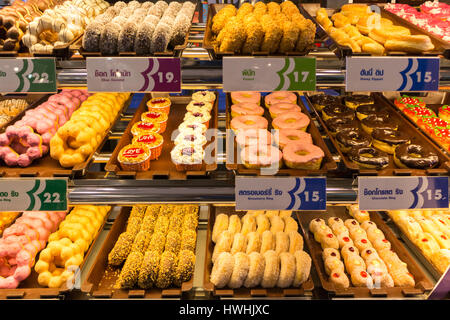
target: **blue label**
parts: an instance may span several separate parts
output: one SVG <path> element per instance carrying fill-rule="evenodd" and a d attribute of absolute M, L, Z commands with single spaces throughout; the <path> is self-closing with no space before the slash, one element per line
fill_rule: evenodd
<path fill-rule="evenodd" d="M 449 208 L 448 189 L 448 177 L 358 177 L 358 188 L 359 206 L 361 210 L 388 210 L 411 209 L 428 209 Z"/>
<path fill-rule="evenodd" d="M 326 177 L 311 178 L 289 177 L 263 178 L 237 177 L 236 180 L 235 197 L 236 201 L 236 209 L 241 210 L 326 210 Z"/>
<path fill-rule="evenodd" d="M 407 68 L 400 72 L 403 81 L 401 85 L 398 87 L 397 91 L 437 91 L 439 88 L 439 76 L 440 60 L 435 58 L 408 58 L 408 63 Z"/>

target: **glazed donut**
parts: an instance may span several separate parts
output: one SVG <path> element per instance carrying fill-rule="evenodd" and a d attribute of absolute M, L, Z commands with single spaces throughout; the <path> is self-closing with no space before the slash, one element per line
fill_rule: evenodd
<path fill-rule="evenodd" d="M 284 113 L 289 112 L 302 112 L 301 108 L 298 105 L 290 103 L 277 103 L 270 106 L 269 111 L 272 118 L 274 119 L 278 116 Z"/>
<path fill-rule="evenodd" d="M 256 216 L 256 220 L 257 226 L 256 232 L 261 235 L 265 232 L 265 231 L 270 230 L 270 222 L 269 218 L 265 215 L 264 214 L 260 214 Z"/>
<path fill-rule="evenodd" d="M 372 134 L 372 131 L 376 129 L 380 129 L 397 130 L 398 126 L 398 124 L 385 118 L 377 116 L 378 115 L 371 115 L 361 120 L 361 126 L 364 131 L 369 134 Z"/>
<path fill-rule="evenodd" d="M 314 234 L 319 230 L 317 229 L 321 226 L 325 226 L 326 225 L 324 220 L 320 218 L 316 218 L 316 219 L 311 220 L 309 224 L 309 230 Z"/>
<path fill-rule="evenodd" d="M 337 133 L 336 138 L 337 143 L 342 152 L 347 153 L 354 147 L 370 147 L 372 143 L 372 137 L 359 130 L 348 130 Z"/>
<path fill-rule="evenodd" d="M 246 236 L 240 233 L 236 233 L 235 232 L 233 241 L 230 252 L 233 255 L 238 252 L 245 252 L 247 247 L 247 240 Z"/>
<path fill-rule="evenodd" d="M 275 166 L 273 167 L 280 168 L 282 165 L 282 152 L 276 147 L 268 145 L 267 146 L 257 145 L 252 145 L 246 147 L 241 151 L 240 156 L 244 166 L 249 169 L 256 169 Z"/>
<path fill-rule="evenodd" d="M 234 258 L 234 265 L 232 273 L 230 279 L 228 283 L 228 287 L 233 288 L 240 288 L 243 284 L 248 275 L 250 264 L 249 258 L 246 253 L 238 252 L 233 256 Z"/>
<path fill-rule="evenodd" d="M 228 231 L 233 235 L 240 232 L 241 230 L 241 221 L 238 215 L 231 215 L 230 217 L 229 215 Z"/>
<path fill-rule="evenodd" d="M 319 170 L 321 166 L 322 160 L 325 155 L 321 148 L 312 144 L 307 144 L 299 141 L 295 141 L 287 144 L 283 149 L 283 160 L 287 167 L 295 169 L 315 170 Z"/>
<path fill-rule="evenodd" d="M 212 262 L 214 263 L 220 254 L 220 253 L 225 252 L 230 252 L 234 237 L 233 233 L 232 235 L 228 230 L 222 232 L 218 239 L 217 243 L 215 244 L 213 253 L 212 258 Z"/>
<path fill-rule="evenodd" d="M 255 252 L 253 252 L 248 255 L 249 259 L 249 269 L 247 275 L 247 276 L 244 282 L 244 286 L 247 288 L 252 288 L 258 286 L 261 282 L 264 275 L 265 267 L 265 259 L 263 255 L 259 253 Z"/>
<path fill-rule="evenodd" d="M 330 274 L 335 271 L 344 272 L 345 270 L 345 268 L 343 262 L 339 259 L 335 257 L 328 257 L 328 258 L 324 260 L 324 263 L 325 271 L 328 275 L 332 275 Z"/>
<path fill-rule="evenodd" d="M 296 260 L 294 255 L 288 252 L 284 252 L 279 255 L 280 261 L 280 271 L 277 284 L 277 287 L 284 288 L 290 287 L 292 284 L 294 280 L 296 269 Z"/>
<path fill-rule="evenodd" d="M 384 152 L 379 150 L 372 147 L 354 147 L 349 151 L 348 156 L 350 160 L 356 163 L 363 168 L 375 169 L 379 170 L 384 168 L 389 165 L 389 159 L 388 155 Z"/>
<path fill-rule="evenodd" d="M 336 105 L 328 105 L 324 108 L 322 110 L 322 117 L 324 121 L 326 121 L 332 118 L 343 118 L 354 119 L 355 115 L 354 110 L 351 109 L 343 105 L 339 104 L 334 104 Z"/>
<path fill-rule="evenodd" d="M 234 266 L 234 256 L 227 252 L 223 252 L 217 257 L 217 261 L 214 264 L 211 273 L 210 278 L 210 282 L 214 284 L 216 288 L 221 288 L 225 287 L 228 283 L 230 279 L 233 272 Z"/>
<path fill-rule="evenodd" d="M 338 132 L 349 131 L 356 131 L 359 129 L 358 122 L 354 119 L 342 117 L 334 117 L 325 121 L 325 124 L 332 136 L 336 136 Z"/>
<path fill-rule="evenodd" d="M 303 250 L 303 237 L 296 231 L 290 231 L 289 233 L 288 231 L 289 241 L 289 252 L 293 254 L 297 251 L 302 250 Z"/>
<path fill-rule="evenodd" d="M 261 237 L 259 233 L 255 232 L 251 232 L 246 235 L 247 239 L 247 243 L 246 254 L 250 254 L 252 252 L 260 252 L 261 248 Z"/>
<path fill-rule="evenodd" d="M 276 129 L 293 129 L 305 131 L 309 125 L 310 121 L 309 117 L 303 113 L 299 112 L 286 112 L 276 117 L 272 122 L 272 126 Z"/>
<path fill-rule="evenodd" d="M 356 109 L 357 107 L 361 105 L 374 104 L 374 100 L 371 96 L 354 94 L 355 95 L 348 96 L 344 98 L 345 105 L 350 108 L 352 109 Z"/>
<path fill-rule="evenodd" d="M 291 231 L 297 231 L 298 229 L 298 225 L 296 221 L 291 217 L 286 217 L 283 219 L 285 223 L 284 231 L 285 233 L 289 233 Z"/>
<path fill-rule="evenodd" d="M 231 97 L 233 105 L 234 104 L 246 103 L 250 103 L 260 105 L 261 95 L 259 92 L 249 91 L 234 91 L 236 92 L 231 92 Z"/>
<path fill-rule="evenodd" d="M 281 129 L 283 130 L 279 130 L 275 131 L 275 137 L 278 144 L 282 150 L 283 150 L 286 145 L 291 142 L 295 142 L 298 141 L 304 144 L 313 144 L 313 142 L 312 138 L 310 134 L 304 131 L 295 129 Z"/>
<path fill-rule="evenodd" d="M 294 253 L 294 255 L 296 262 L 296 270 L 294 279 L 293 283 L 293 287 L 298 287 L 308 279 L 310 274 L 311 266 L 311 257 L 304 251 L 299 250 Z"/>
<path fill-rule="evenodd" d="M 217 242 L 218 238 L 222 232 L 228 229 L 229 220 L 228 215 L 224 214 L 220 214 L 216 216 L 215 221 L 213 228 L 212 235 L 212 240 L 215 244 Z"/>
<path fill-rule="evenodd" d="M 289 237 L 287 233 L 280 231 L 275 233 L 275 251 L 278 255 L 279 254 L 283 252 L 289 252 L 289 245 L 290 247 Z"/>
<path fill-rule="evenodd" d="M 263 116 L 264 112 L 264 108 L 255 103 L 239 103 L 237 104 L 233 104 L 231 107 L 231 114 L 234 119 L 234 117 L 243 116 Z"/>
<path fill-rule="evenodd" d="M 428 151 L 424 146 L 416 144 L 405 144 L 400 145 L 395 148 L 394 157 L 394 161 L 397 166 L 401 168 L 405 168 L 426 169 L 436 167 L 439 163 L 439 158 L 437 154 L 432 151 Z"/>
<path fill-rule="evenodd" d="M 267 130 L 268 124 L 268 122 L 264 117 L 251 115 L 253 116 L 242 116 L 234 117 L 231 121 L 230 125 L 232 129 L 236 132 L 241 131 L 239 130 L 258 129 L 263 129 Z"/>
<path fill-rule="evenodd" d="M 380 109 L 380 107 L 376 105 L 372 104 L 364 104 L 366 105 L 361 105 L 356 108 L 356 115 L 359 120 L 363 120 L 365 118 L 369 116 L 376 115 L 374 116 L 385 118 L 385 119 L 389 118 L 390 114 L 389 113 L 386 109 Z"/>
<path fill-rule="evenodd" d="M 313 106 L 319 111 L 321 111 L 325 106 L 330 105 L 340 104 L 341 103 L 340 98 L 339 96 L 332 96 L 324 94 L 317 94 L 309 96 L 309 98 Z"/>
<path fill-rule="evenodd" d="M 279 277 L 280 269 L 280 262 L 278 254 L 274 250 L 270 250 L 264 253 L 265 264 L 263 276 L 261 282 L 261 286 L 264 288 L 274 288 L 277 283 Z"/>
<path fill-rule="evenodd" d="M 278 91 L 267 95 L 264 100 L 265 100 L 265 104 L 268 108 L 274 104 L 279 103 L 287 103 L 296 104 L 297 100 L 297 96 L 294 93 L 286 91 Z"/>
<path fill-rule="evenodd" d="M 238 132 L 236 136 L 236 142 L 239 147 L 243 148 L 247 146 L 251 146 L 256 145 L 263 149 L 266 146 L 272 144 L 272 135 L 269 131 L 262 129 L 249 129 L 243 130 Z"/>
<path fill-rule="evenodd" d="M 324 262 L 327 258 L 335 258 L 340 259 L 340 255 L 339 250 L 337 250 L 333 248 L 327 248 L 322 251 L 322 258 Z"/>
<path fill-rule="evenodd" d="M 261 240 L 261 246 L 260 253 L 263 254 L 267 251 L 276 249 L 275 248 L 275 239 L 273 234 L 271 231 L 267 230 L 262 233 Z"/>
<path fill-rule="evenodd" d="M 242 224 L 241 233 L 246 236 L 248 233 L 256 231 L 257 227 L 256 220 L 254 216 L 246 214 L 242 218 Z"/>
<path fill-rule="evenodd" d="M 275 234 L 278 232 L 283 232 L 285 227 L 285 224 L 283 219 L 277 215 L 269 217 L 271 225 L 270 231 L 274 234 Z"/>

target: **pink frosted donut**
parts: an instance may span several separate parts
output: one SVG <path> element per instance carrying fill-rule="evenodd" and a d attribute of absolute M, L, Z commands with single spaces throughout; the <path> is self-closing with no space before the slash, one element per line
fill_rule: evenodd
<path fill-rule="evenodd" d="M 252 169 L 256 169 L 264 167 L 269 167 L 273 165 L 281 168 L 282 162 L 282 152 L 276 147 L 269 145 L 264 146 L 260 145 L 252 145 L 246 147 L 242 150 L 240 154 L 242 162 L 246 168 Z"/>
<path fill-rule="evenodd" d="M 237 92 L 231 92 L 231 97 L 233 104 L 246 103 L 253 103 L 259 105 L 260 103 L 261 95 L 259 92 L 249 91 L 239 91 Z"/>
<path fill-rule="evenodd" d="M 284 147 L 283 152 L 283 159 L 285 163 L 289 168 L 298 169 L 318 170 L 320 167 L 323 156 L 324 158 L 324 153 L 322 149 L 312 144 L 305 143 L 298 141 L 294 141 L 289 143 Z"/>
<path fill-rule="evenodd" d="M 275 103 L 269 107 L 269 111 L 271 115 L 272 118 L 275 118 L 283 113 L 290 112 L 301 112 L 301 108 L 298 105 L 290 103 Z"/>
<path fill-rule="evenodd" d="M 265 103 L 266 107 L 269 107 L 274 104 L 279 103 L 289 103 L 296 104 L 297 100 L 297 96 L 292 92 L 284 91 L 278 91 L 270 94 L 265 97 Z"/>
<path fill-rule="evenodd" d="M 278 144 L 282 150 L 289 142 L 295 141 L 299 141 L 306 144 L 311 144 L 313 143 L 312 138 L 310 134 L 304 131 L 295 129 L 282 129 L 277 131 L 275 134 L 275 137 L 278 143 Z"/>
<path fill-rule="evenodd" d="M 310 120 L 308 116 L 302 113 L 296 112 L 286 112 L 276 117 L 272 122 L 272 126 L 276 129 L 294 129 L 306 131 L 307 128 L 310 122 Z"/>
<path fill-rule="evenodd" d="M 264 108 L 260 107 L 258 104 L 252 103 L 239 103 L 231 106 L 231 113 L 232 117 L 242 116 L 251 115 L 262 116 L 264 113 Z"/>
<path fill-rule="evenodd" d="M 264 117 L 258 116 L 240 116 L 233 118 L 231 121 L 231 128 L 235 131 L 253 129 L 267 129 L 268 125 L 268 121 Z"/>
<path fill-rule="evenodd" d="M 238 132 L 236 137 L 236 141 L 238 145 L 242 148 L 243 148 L 250 145 L 271 145 L 272 143 L 272 134 L 268 131 L 264 129 L 249 129 L 247 130 L 243 130 Z"/>

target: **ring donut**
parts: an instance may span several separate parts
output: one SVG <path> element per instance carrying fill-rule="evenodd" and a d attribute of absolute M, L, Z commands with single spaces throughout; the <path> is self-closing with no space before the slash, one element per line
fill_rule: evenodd
<path fill-rule="evenodd" d="M 216 261 L 213 266 L 210 277 L 210 282 L 214 284 L 216 288 L 221 288 L 225 287 L 228 283 L 231 277 L 234 267 L 234 257 L 228 252 L 222 252 L 218 257 Z"/>
<path fill-rule="evenodd" d="M 272 288 L 276 286 L 279 277 L 280 267 L 280 263 L 278 254 L 274 250 L 270 250 L 264 253 L 265 264 L 264 271 L 261 283 L 262 288 Z"/>
<path fill-rule="evenodd" d="M 244 282 L 244 286 L 247 288 L 252 288 L 258 286 L 261 282 L 264 275 L 265 265 L 265 259 L 263 255 L 259 253 L 255 252 L 253 252 L 248 255 L 249 259 L 249 269 L 247 275 L 247 276 Z"/>
<path fill-rule="evenodd" d="M 229 288 L 240 288 L 243 284 L 247 277 L 249 271 L 250 263 L 249 257 L 245 253 L 239 252 L 233 256 L 234 258 L 234 264 L 233 269 L 228 285 Z"/>
<path fill-rule="evenodd" d="M 290 287 L 293 283 L 296 271 L 296 260 L 293 254 L 292 254 L 288 252 L 284 252 L 279 255 L 280 261 L 280 271 L 277 284 L 277 287 L 284 288 Z"/>

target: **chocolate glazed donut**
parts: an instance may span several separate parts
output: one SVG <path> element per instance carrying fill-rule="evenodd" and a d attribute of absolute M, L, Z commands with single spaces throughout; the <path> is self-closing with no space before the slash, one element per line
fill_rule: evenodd
<path fill-rule="evenodd" d="M 395 164 L 401 168 L 405 168 L 426 169 L 434 167 L 439 164 L 439 160 L 438 155 L 434 152 L 426 150 L 422 145 L 414 144 L 405 144 L 407 143 L 399 145 L 395 150 L 394 159 Z"/>
<path fill-rule="evenodd" d="M 344 98 L 345 105 L 350 108 L 355 109 L 360 105 L 367 104 L 372 104 L 374 103 L 374 99 L 371 96 L 367 95 L 353 95 Z"/>
<path fill-rule="evenodd" d="M 309 97 L 312 103 L 317 110 L 321 111 L 324 107 L 328 105 L 332 105 L 341 104 L 341 100 L 340 97 L 336 96 L 332 96 L 324 94 L 317 94 Z"/>
<path fill-rule="evenodd" d="M 382 129 L 397 130 L 398 126 L 397 124 L 388 118 L 388 119 L 374 115 L 372 115 L 365 118 L 361 121 L 361 125 L 364 131 L 368 133 L 369 134 L 371 134 L 373 130 L 378 129 Z"/>
<path fill-rule="evenodd" d="M 355 115 L 354 110 L 351 109 L 341 104 L 336 104 L 332 105 L 329 105 L 322 109 L 322 116 L 324 120 L 328 120 L 328 119 L 336 117 L 340 117 L 354 119 Z"/>
<path fill-rule="evenodd" d="M 363 120 L 365 118 L 369 116 L 374 115 L 378 117 L 389 118 L 389 112 L 385 109 L 374 104 L 363 104 L 365 105 L 361 105 L 356 108 L 356 115 L 359 120 Z"/>
<path fill-rule="evenodd" d="M 388 155 L 384 152 L 379 150 L 372 147 L 355 147 L 350 150 L 349 155 L 349 159 L 362 167 L 366 168 L 377 169 L 381 169 L 389 165 L 389 159 Z"/>
<path fill-rule="evenodd" d="M 325 121 L 325 123 L 328 129 L 331 133 L 333 135 L 335 135 L 340 132 L 352 130 L 358 130 L 358 124 L 356 120 L 348 118 L 339 117 L 335 117 L 329 119 Z"/>
<path fill-rule="evenodd" d="M 369 147 L 372 142 L 372 138 L 363 132 L 359 130 L 351 130 L 347 131 L 340 132 L 336 135 L 336 139 L 339 146 L 343 152 L 349 152 L 351 148 L 356 147 Z"/>
<path fill-rule="evenodd" d="M 383 129 L 375 129 L 372 131 L 373 145 L 374 147 L 390 154 L 394 154 L 396 147 L 401 144 L 411 142 L 406 134 L 402 132 L 397 130 Z"/>

